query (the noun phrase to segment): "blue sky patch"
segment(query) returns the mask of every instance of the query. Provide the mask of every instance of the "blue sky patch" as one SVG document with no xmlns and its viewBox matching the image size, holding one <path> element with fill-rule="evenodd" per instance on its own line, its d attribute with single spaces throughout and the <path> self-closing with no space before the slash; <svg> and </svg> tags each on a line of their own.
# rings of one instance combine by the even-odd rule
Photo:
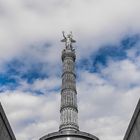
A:
<svg viewBox="0 0 140 140">
<path fill-rule="evenodd" d="M 47 71 L 44 72 L 41 70 L 49 64 L 40 61 L 33 57 L 30 59 L 30 55 L 26 57 L 28 58 L 20 56 L 20 60 L 19 58 L 16 58 L 5 64 L 5 69 L 4 73 L 0 73 L 0 86 L 1 86 L 0 90 L 4 89 L 6 89 L 2 87 L 7 87 L 7 89 L 14 89 L 20 85 L 20 81 L 23 80 L 27 81 L 28 84 L 32 84 L 36 79 L 44 79 L 49 77 L 49 76 Z M 96 52 L 92 53 L 88 58 L 80 60 L 77 64 L 77 70 L 86 70 L 90 72 L 92 72 L 99 73 L 103 68 L 108 66 L 108 64 L 109 60 L 118 61 L 120 61 L 124 59 L 127 59 L 127 54 L 126 52 L 130 49 L 137 47 L 137 45 L 140 41 L 140 36 L 138 35 L 133 35 L 135 36 L 126 37 L 120 41 L 119 45 L 115 46 L 116 45 L 112 46 L 107 45 L 103 47 L 102 47 Z M 61 74 L 57 75 L 55 76 L 61 76 L 59 75 Z M 59 88 L 55 89 L 58 90 L 58 89 Z M 37 93 L 39 92 L 37 91 L 36 91 Z M 43 93 L 38 93 L 41 94 Z"/>
<path fill-rule="evenodd" d="M 140 41 L 140 35 L 133 35 L 135 36 L 126 37 L 120 41 L 119 45 L 115 46 L 116 45 L 112 46 L 108 45 L 100 48 L 97 52 L 95 52 L 89 56 L 89 57 L 78 62 L 78 64 L 77 68 L 80 70 L 87 70 L 91 72 L 100 72 L 101 69 L 105 67 L 107 67 L 108 63 L 109 60 L 118 61 L 125 59 L 127 59 L 127 51 L 130 49 L 137 47 L 137 45 Z M 137 55 L 139 54 L 138 52 Z"/>
<path fill-rule="evenodd" d="M 48 77 L 47 72 L 46 73 L 42 73 L 43 66 L 46 65 L 40 62 L 35 62 L 28 64 L 24 62 L 26 61 L 22 61 L 18 59 L 15 59 L 5 64 L 4 71 L 5 72 L 0 73 L 0 90 L 3 91 L 3 88 L 4 90 L 6 86 L 7 88 L 7 90 L 13 90 L 19 86 L 20 86 L 20 82 L 21 80 L 25 80 L 26 82 L 30 84 L 34 82 L 37 79 L 43 79 Z"/>
</svg>

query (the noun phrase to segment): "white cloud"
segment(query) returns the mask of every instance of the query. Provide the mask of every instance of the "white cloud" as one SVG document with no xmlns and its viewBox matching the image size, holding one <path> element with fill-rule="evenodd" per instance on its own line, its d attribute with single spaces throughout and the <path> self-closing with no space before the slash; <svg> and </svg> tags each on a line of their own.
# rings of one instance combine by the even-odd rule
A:
<svg viewBox="0 0 140 140">
<path fill-rule="evenodd" d="M 51 93 L 49 92 L 54 92 L 55 90 L 59 90 L 58 89 L 61 85 L 60 86 L 61 82 L 61 81 L 60 77 L 58 80 L 58 77 L 50 77 L 48 78 L 43 79 L 39 79 L 33 80 L 35 81 L 31 84 L 27 83 L 27 81 L 23 80 L 20 81 L 21 86 L 20 84 L 19 88 L 20 90 L 25 91 L 30 90 L 35 91 L 39 91 L 43 93 L 44 94 L 48 94 L 48 92 Z"/>
<path fill-rule="evenodd" d="M 130 60 L 125 59 L 125 60 L 117 62 L 112 61 L 112 63 L 111 61 L 108 68 L 107 66 L 107 68 L 103 70 L 103 74 L 107 77 L 106 78 L 112 81 L 112 85 L 113 83 L 117 86 L 118 85 L 123 87 L 127 86 L 131 88 L 132 86 L 139 85 L 140 81 L 140 69 L 137 64 L 137 61 L 136 63 Z M 135 58 L 136 60 L 136 57 Z"/>
<path fill-rule="evenodd" d="M 79 116 L 80 128 L 85 131 L 97 135 L 100 139 L 111 140 L 120 140 L 122 139 L 124 135 L 133 112 L 136 105 L 140 96 L 139 95 L 140 89 L 139 85 L 133 88 L 130 88 L 119 86 L 123 83 L 118 83 L 119 87 L 119 89 L 116 85 L 112 84 L 113 80 L 111 81 L 104 79 L 99 75 L 93 74 L 86 72 L 83 73 L 81 73 L 82 80 L 78 82 L 78 86 L 79 108 Z M 123 72 L 117 70 L 119 69 L 115 69 L 118 74 Z"/>
<path fill-rule="evenodd" d="M 79 112 L 80 126 L 82 130 L 90 132 L 93 134 L 97 135 L 100 139 L 111 140 L 119 140 L 123 139 L 124 136 L 129 123 L 131 118 L 134 111 L 134 109 L 140 97 L 140 88 L 139 81 L 140 83 L 139 74 L 140 76 L 139 61 L 138 63 L 139 56 L 129 55 L 130 57 L 127 59 L 118 61 L 114 61 L 112 60 L 108 62 L 108 66 L 104 68 L 101 70 L 101 74 L 86 72 L 88 71 L 84 71 L 79 74 L 80 78 L 80 80 L 77 85 L 79 101 Z"/>
<path fill-rule="evenodd" d="M 0 94 L 2 104 L 4 107 L 9 120 L 12 125 L 14 131 L 17 138 L 18 139 L 25 140 L 35 140 L 48 132 L 50 132 L 54 130 L 57 130 L 59 122 L 59 106 L 60 98 L 58 94 L 42 95 L 39 96 L 31 94 L 32 93 L 25 93 L 20 91 L 16 91 L 12 93 L 10 92 L 12 91 L 8 91 Z"/>
<path fill-rule="evenodd" d="M 92 1 L 79 0 L 75 1 L 64 1 L 57 0 L 49 1 L 41 0 L 29 1 L 17 0 L 13 1 L 7 0 L 3 1 L 1 0 L 0 23 L 0 34 L 1 42 L 0 40 L 1 51 L 0 55 L 2 59 L 6 60 L 22 52 L 29 45 L 44 41 L 44 42 L 49 41 L 55 45 L 55 48 L 48 53 L 46 51 L 46 57 L 49 53 L 53 54 L 53 52 L 58 52 L 60 46 L 61 32 L 63 30 L 72 30 L 77 41 L 77 45 L 79 46 L 78 50 L 82 54 L 78 57 L 85 56 L 91 52 L 90 50 L 94 50 L 98 48 L 101 44 L 106 43 L 117 42 L 119 38 L 123 36 L 128 33 L 136 33 L 140 31 L 139 22 L 140 24 L 138 13 L 139 13 L 140 5 L 139 0 L 122 0 L 114 1 L 116 0 Z M 86 50 L 83 54 L 83 50 Z"/>
</svg>

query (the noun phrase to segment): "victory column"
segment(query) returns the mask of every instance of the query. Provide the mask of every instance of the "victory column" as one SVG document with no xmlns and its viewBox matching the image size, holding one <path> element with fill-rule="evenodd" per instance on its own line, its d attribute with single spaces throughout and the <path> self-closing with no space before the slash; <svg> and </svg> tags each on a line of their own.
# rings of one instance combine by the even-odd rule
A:
<svg viewBox="0 0 140 140">
<path fill-rule="evenodd" d="M 80 131 L 79 129 L 78 122 L 78 115 L 77 98 L 76 83 L 75 64 L 76 57 L 75 53 L 75 49 L 73 48 L 72 44 L 76 42 L 73 38 L 72 33 L 71 31 L 66 37 L 64 32 L 63 30 L 63 36 L 64 38 L 60 41 L 65 43 L 65 49 L 63 49 L 62 54 L 63 71 L 62 75 L 62 79 L 61 98 L 60 117 L 60 122 L 59 131 L 57 132 L 51 133 L 39 139 L 42 140 L 99 140 L 97 137 L 88 133 Z"/>
</svg>

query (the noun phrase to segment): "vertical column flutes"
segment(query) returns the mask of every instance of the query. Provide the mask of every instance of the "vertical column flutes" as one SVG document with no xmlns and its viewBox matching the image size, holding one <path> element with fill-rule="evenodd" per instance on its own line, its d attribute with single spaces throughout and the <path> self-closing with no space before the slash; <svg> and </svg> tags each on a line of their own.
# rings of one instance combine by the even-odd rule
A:
<svg viewBox="0 0 140 140">
<path fill-rule="evenodd" d="M 78 115 L 77 100 L 76 83 L 75 66 L 75 60 L 76 58 L 75 51 L 70 48 L 68 50 L 67 48 L 62 51 L 63 73 L 62 76 L 62 82 L 61 99 L 61 104 L 60 111 L 61 115 L 60 118 L 61 122 L 60 127 L 60 131 L 67 130 L 75 130 L 77 131 L 79 129 L 78 124 Z"/>
</svg>

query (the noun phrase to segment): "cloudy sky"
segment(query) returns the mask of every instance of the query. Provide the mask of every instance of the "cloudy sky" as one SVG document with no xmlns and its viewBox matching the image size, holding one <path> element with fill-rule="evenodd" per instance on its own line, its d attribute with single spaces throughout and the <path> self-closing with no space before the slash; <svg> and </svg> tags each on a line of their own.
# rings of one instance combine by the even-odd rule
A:
<svg viewBox="0 0 140 140">
<path fill-rule="evenodd" d="M 74 46 L 76 49 L 77 58 L 76 63 L 77 85 L 78 97 L 79 119 L 80 129 L 98 136 L 102 140 L 122 140 L 140 95 L 140 0 L 11 0 L 0 0 L 0 101 L 4 108 L 13 130 L 18 140 L 37 140 L 44 135 L 53 131 L 57 131 L 59 126 L 59 113 L 62 66 L 61 59 L 61 52 L 65 45 L 61 42 L 63 29 L 65 32 L 73 31 L 74 38 L 77 42 Z"/>
</svg>

